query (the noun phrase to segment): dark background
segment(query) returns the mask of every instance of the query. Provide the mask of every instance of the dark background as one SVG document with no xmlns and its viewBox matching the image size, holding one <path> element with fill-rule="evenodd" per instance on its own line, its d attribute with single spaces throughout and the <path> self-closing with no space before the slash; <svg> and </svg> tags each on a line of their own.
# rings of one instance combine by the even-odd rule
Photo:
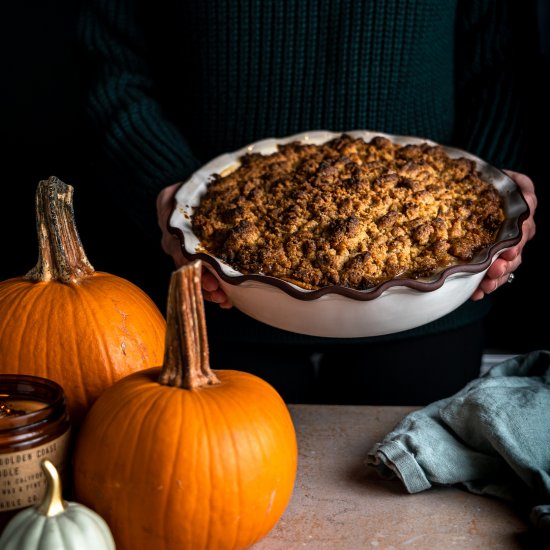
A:
<svg viewBox="0 0 550 550">
<path fill-rule="evenodd" d="M 1 19 L 0 28 L 1 51 L 3 56 L 1 93 L 3 145 L 2 198 L 0 205 L 0 280 L 25 274 L 37 261 L 34 196 L 38 181 L 54 175 L 75 187 L 74 202 L 76 223 L 85 249 L 96 270 L 107 271 L 129 279 L 149 293 L 163 311 L 167 289 L 154 274 L 155 266 L 163 266 L 164 272 L 173 265 L 160 249 L 160 230 L 146 242 L 136 242 L 132 228 L 120 212 L 115 212 L 108 199 L 109 190 L 102 185 L 88 125 L 81 105 L 85 76 L 76 39 L 79 2 L 66 0 L 52 1 L 35 0 L 11 4 Z M 548 151 L 549 139 L 536 140 L 530 155 L 528 173 L 535 182 L 539 203 L 536 217 L 537 235 L 525 249 L 523 263 L 517 271 L 515 283 L 503 287 L 493 295 L 494 305 L 486 323 L 488 350 L 521 353 L 537 349 L 550 349 L 550 331 L 548 319 L 550 308 L 550 282 L 547 277 L 550 199 L 547 164 L 550 159 Z M 549 101 L 550 91 L 544 82 L 550 75 L 550 9 L 547 1 L 526 0 L 522 2 L 517 24 L 521 26 L 536 17 L 539 25 L 540 59 L 526 59 L 526 64 L 540 63 L 527 83 L 536 93 L 531 119 L 525 120 L 525 131 L 534 136 L 547 135 L 550 130 Z M 128 197 L 128 208 L 132 208 L 132 198 Z"/>
</svg>

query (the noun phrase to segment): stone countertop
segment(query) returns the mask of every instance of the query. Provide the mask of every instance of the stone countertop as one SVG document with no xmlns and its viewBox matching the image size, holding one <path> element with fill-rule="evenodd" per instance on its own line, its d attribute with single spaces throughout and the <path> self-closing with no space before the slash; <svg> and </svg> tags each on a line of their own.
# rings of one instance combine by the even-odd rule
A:
<svg viewBox="0 0 550 550">
<path fill-rule="evenodd" d="M 399 480 L 382 480 L 374 469 L 363 465 L 368 450 L 394 427 L 399 420 L 415 408 L 409 407 L 289 405 L 297 433 L 299 453 L 298 473 L 292 498 L 280 521 L 268 535 L 254 546 L 254 550 L 290 550 L 308 548 L 314 549 L 347 550 L 373 549 L 378 550 L 437 550 L 442 549 L 465 550 L 499 550 L 533 548 L 524 542 L 528 529 L 527 521 L 510 504 L 488 497 L 474 495 L 458 488 L 440 487 L 412 495 L 406 492 Z"/>
</svg>

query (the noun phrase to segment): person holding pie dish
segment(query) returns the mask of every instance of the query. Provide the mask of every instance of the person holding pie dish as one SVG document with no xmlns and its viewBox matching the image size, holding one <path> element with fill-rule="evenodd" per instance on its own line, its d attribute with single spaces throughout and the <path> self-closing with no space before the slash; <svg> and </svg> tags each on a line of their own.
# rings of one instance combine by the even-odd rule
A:
<svg viewBox="0 0 550 550">
<path fill-rule="evenodd" d="M 490 308 L 490 294 L 507 282 L 520 265 L 524 246 L 535 234 L 536 197 L 532 180 L 523 173 L 528 142 L 521 128 L 529 92 L 520 53 L 529 44 L 514 23 L 514 2 L 485 0 L 409 2 L 284 1 L 252 2 L 241 0 L 189 0 L 171 3 L 162 9 L 132 0 L 86 0 L 81 19 L 80 34 L 89 64 L 88 107 L 105 160 L 101 177 L 114 181 L 121 200 L 130 193 L 137 205 L 131 214 L 144 234 L 162 229 L 161 246 L 177 266 L 185 262 L 179 241 L 166 229 L 175 193 L 183 181 L 210 159 L 261 139 L 320 129 L 343 132 L 358 129 L 417 136 L 465 150 L 504 170 L 517 183 L 530 209 L 519 244 L 499 255 L 468 302 L 442 318 L 417 328 L 379 337 L 343 339 L 311 337 L 280 330 L 251 319 L 234 308 L 212 274 L 204 272 L 203 281 L 212 368 L 246 369 L 270 381 L 287 402 L 310 402 L 420 405 L 453 394 L 478 375 L 484 346 L 483 320 Z M 169 274 L 158 272 L 158 284 L 164 287 Z M 150 210 L 156 203 L 157 220 Z"/>
</svg>

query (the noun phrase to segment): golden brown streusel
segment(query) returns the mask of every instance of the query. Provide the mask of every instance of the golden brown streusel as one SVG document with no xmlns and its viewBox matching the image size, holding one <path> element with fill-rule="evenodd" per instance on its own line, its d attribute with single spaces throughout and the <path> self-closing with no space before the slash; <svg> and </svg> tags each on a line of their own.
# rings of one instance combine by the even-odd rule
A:
<svg viewBox="0 0 550 550">
<path fill-rule="evenodd" d="M 192 217 L 192 227 L 204 248 L 242 273 L 261 273 L 293 281 L 307 288 L 341 285 L 357 289 L 367 289 L 384 281 L 398 277 L 422 278 L 453 264 L 468 262 L 477 251 L 493 243 L 504 218 L 500 195 L 495 187 L 481 179 L 474 162 L 466 158 L 451 159 L 442 147 L 425 143 L 401 146 L 381 136 L 375 137 L 369 142 L 345 134 L 322 145 L 291 143 L 279 146 L 277 151 L 268 155 L 252 153 L 243 156 L 237 169 L 225 176 L 215 174 Z"/>
</svg>

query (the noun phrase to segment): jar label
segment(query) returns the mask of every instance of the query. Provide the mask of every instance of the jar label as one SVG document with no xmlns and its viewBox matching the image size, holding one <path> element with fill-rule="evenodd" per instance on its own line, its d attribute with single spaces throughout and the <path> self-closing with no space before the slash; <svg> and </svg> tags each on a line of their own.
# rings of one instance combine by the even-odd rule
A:
<svg viewBox="0 0 550 550">
<path fill-rule="evenodd" d="M 64 434 L 42 445 L 11 453 L 0 453 L 0 512 L 19 509 L 38 504 L 42 501 L 45 494 L 47 482 L 45 475 L 41 467 L 41 460 L 46 458 L 54 464 L 61 477 L 65 469 L 65 461 L 68 450 L 70 430 L 67 430 Z"/>
</svg>

